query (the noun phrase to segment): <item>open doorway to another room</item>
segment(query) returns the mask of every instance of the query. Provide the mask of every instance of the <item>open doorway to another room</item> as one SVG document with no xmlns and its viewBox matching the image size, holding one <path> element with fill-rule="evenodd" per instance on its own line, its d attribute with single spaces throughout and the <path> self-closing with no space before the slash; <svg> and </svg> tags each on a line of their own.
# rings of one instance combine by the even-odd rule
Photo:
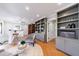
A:
<svg viewBox="0 0 79 59">
<path fill-rule="evenodd" d="M 57 27 L 57 23 L 56 20 L 51 20 L 53 21 L 48 22 L 48 41 L 55 40 L 57 36 L 57 30 L 56 32 Z"/>
</svg>

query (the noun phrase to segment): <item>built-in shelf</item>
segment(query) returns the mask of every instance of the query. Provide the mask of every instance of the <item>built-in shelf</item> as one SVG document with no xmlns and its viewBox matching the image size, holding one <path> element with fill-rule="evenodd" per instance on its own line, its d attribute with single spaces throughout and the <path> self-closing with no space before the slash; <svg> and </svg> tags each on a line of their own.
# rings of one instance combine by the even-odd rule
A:
<svg viewBox="0 0 79 59">
<path fill-rule="evenodd" d="M 57 22 L 60 23 L 65 23 L 70 22 L 79 21 L 79 19 L 75 19 L 73 20 L 69 20 Z"/>
<path fill-rule="evenodd" d="M 78 10 L 78 12 L 74 12 L 69 14 L 67 14 L 56 18 L 61 18 L 69 16 L 76 14 L 78 14 L 79 12 Z"/>
<path fill-rule="evenodd" d="M 41 41 L 47 42 L 47 18 L 45 18 L 47 17 L 43 18 L 35 22 L 35 26 L 36 34 L 36 38 L 39 40 L 43 40 Z"/>
<path fill-rule="evenodd" d="M 74 38 L 77 38 L 78 39 L 78 32 L 79 32 L 79 11 L 78 11 L 78 4 L 74 5 L 74 6 L 70 7 L 60 12 L 60 11 L 57 14 L 58 17 L 57 17 L 57 31 L 59 32 L 57 34 L 62 37 L 64 33 L 64 37 L 70 37 L 71 38 L 72 37 L 74 39 Z M 70 36 L 68 36 L 70 34 Z M 73 37 L 72 36 L 73 36 Z"/>
<path fill-rule="evenodd" d="M 43 32 L 46 30 L 45 27 L 46 26 L 45 22 L 47 22 L 47 18 L 42 18 L 44 19 L 41 19 L 35 22 L 36 28 L 36 30 L 38 33 Z"/>
<path fill-rule="evenodd" d="M 58 12 L 57 13 L 57 34 L 56 45 L 57 49 L 61 50 L 67 53 L 68 54 L 76 56 L 79 56 L 79 50 L 78 52 L 79 48 L 79 3 L 75 4 L 74 5 L 64 9 L 65 10 L 62 10 Z"/>
<path fill-rule="evenodd" d="M 62 29 L 58 28 L 58 30 L 79 30 L 79 28 L 68 28 Z"/>
</svg>

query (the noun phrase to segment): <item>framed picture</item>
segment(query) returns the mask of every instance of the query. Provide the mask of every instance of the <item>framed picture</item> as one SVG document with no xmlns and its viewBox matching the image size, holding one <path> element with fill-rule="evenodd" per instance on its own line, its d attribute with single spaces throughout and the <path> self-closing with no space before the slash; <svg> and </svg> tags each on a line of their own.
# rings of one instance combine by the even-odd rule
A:
<svg viewBox="0 0 79 59">
<path fill-rule="evenodd" d="M 17 28 L 15 29 L 20 30 L 21 29 L 19 25 L 15 27 Z"/>
</svg>

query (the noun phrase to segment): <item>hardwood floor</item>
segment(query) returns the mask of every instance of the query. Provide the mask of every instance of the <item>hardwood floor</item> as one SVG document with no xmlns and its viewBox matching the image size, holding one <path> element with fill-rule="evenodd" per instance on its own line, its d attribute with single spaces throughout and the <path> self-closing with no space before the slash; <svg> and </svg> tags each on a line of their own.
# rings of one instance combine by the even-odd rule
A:
<svg viewBox="0 0 79 59">
<path fill-rule="evenodd" d="M 39 44 L 42 48 L 44 55 L 45 56 L 64 56 L 66 55 L 62 52 L 56 49 L 56 45 L 54 40 L 53 42 L 53 40 L 47 43 L 37 40 L 36 43 Z"/>
</svg>

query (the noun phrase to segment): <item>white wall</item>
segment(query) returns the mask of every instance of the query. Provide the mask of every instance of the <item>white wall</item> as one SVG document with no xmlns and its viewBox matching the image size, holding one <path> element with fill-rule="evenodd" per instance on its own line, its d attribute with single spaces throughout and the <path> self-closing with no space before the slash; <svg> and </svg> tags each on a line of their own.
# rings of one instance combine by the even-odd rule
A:
<svg viewBox="0 0 79 59">
<path fill-rule="evenodd" d="M 4 41 L 6 39 L 3 37 L 5 34 L 5 32 L 4 31 L 6 30 L 2 30 L 2 34 L 0 34 L 0 42 Z M 0 22 L 2 23 L 2 29 L 5 29 L 4 24 L 4 20 L 3 22 L 0 18 Z"/>
<path fill-rule="evenodd" d="M 18 18 L 12 17 L 8 18 L 10 17 L 0 17 L 0 22 L 2 22 L 2 34 L 0 36 L 0 42 L 3 42 L 9 39 L 9 29 L 13 29 L 12 30 L 16 27 L 14 26 L 20 25 L 23 30 L 18 33 L 22 34 L 20 35 L 27 34 L 28 30 L 27 31 L 28 27 L 27 26 L 29 25 L 23 24 L 23 25 L 19 22 Z M 9 20 L 10 20 L 10 21 L 9 22 Z"/>
<path fill-rule="evenodd" d="M 54 21 L 48 22 L 48 41 L 53 40 L 51 39 L 56 38 L 57 34 L 56 29 L 57 25 L 56 27 L 56 20 L 52 20 Z"/>
<path fill-rule="evenodd" d="M 48 30 L 47 28 L 47 41 L 53 40 L 52 39 L 57 37 L 57 23 L 56 14 L 55 14 L 51 16 L 49 16 L 48 20 L 47 24 L 48 22 L 47 26 Z"/>
<path fill-rule="evenodd" d="M 24 35 L 27 35 L 28 33 L 28 24 L 21 24 L 21 27 Z"/>
</svg>

